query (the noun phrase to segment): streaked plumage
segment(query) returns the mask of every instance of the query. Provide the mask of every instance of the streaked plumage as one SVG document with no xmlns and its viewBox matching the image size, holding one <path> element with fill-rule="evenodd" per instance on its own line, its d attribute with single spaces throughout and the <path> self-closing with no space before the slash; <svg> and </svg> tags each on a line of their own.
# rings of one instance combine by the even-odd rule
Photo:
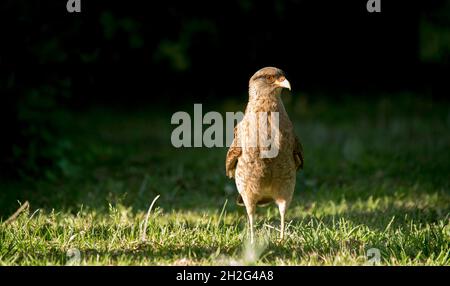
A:
<svg viewBox="0 0 450 286">
<path fill-rule="evenodd" d="M 249 81 L 249 100 L 243 120 L 235 127 L 234 138 L 226 157 L 226 174 L 231 178 L 235 178 L 236 185 L 240 195 L 237 200 L 245 205 L 249 219 L 251 241 L 254 241 L 253 227 L 255 210 L 256 206 L 269 203 L 273 201 L 277 204 L 280 212 L 281 222 L 280 239 L 284 239 L 284 220 L 285 212 L 291 202 L 296 182 L 296 171 L 303 168 L 303 149 L 299 139 L 295 136 L 293 127 L 280 97 L 282 88 L 290 88 L 290 84 L 285 78 L 284 72 L 279 69 L 271 67 L 266 67 L 255 73 Z M 273 158 L 261 158 L 261 153 L 266 148 L 259 145 L 251 147 L 240 144 L 251 135 L 251 128 L 258 126 L 251 114 L 256 114 L 262 112 L 279 112 L 279 126 L 278 130 L 280 139 L 277 146 L 279 150 L 277 156 Z M 267 130 L 272 127 L 269 115 Z"/>
</svg>

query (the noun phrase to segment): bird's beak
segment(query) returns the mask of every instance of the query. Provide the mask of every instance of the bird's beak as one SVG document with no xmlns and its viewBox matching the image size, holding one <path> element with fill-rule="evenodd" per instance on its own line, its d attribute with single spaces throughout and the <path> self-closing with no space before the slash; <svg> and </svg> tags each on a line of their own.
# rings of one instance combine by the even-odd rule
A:
<svg viewBox="0 0 450 286">
<path fill-rule="evenodd" d="M 284 79 L 284 80 L 280 82 L 277 79 L 276 83 L 279 87 L 286 88 L 290 90 L 291 90 L 291 86 L 288 80 L 286 79 Z"/>
</svg>

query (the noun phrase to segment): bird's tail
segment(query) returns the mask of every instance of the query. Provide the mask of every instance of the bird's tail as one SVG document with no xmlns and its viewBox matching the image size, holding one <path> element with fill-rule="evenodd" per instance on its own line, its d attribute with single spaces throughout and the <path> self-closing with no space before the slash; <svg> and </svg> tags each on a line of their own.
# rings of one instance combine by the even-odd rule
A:
<svg viewBox="0 0 450 286">
<path fill-rule="evenodd" d="M 236 199 L 236 204 L 240 206 L 245 206 L 241 195 L 239 193 Z"/>
<path fill-rule="evenodd" d="M 257 206 L 260 207 L 265 207 L 269 205 L 273 202 L 273 199 L 271 198 L 263 198 L 257 202 Z M 239 193 L 236 199 L 236 204 L 240 206 L 245 206 L 244 202 L 243 201 L 242 197 Z"/>
</svg>

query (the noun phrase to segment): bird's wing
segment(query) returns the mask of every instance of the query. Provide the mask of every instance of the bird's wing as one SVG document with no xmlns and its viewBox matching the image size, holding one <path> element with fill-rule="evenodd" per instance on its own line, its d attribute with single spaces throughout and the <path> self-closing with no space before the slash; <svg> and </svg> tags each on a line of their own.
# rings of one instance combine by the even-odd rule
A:
<svg viewBox="0 0 450 286">
<path fill-rule="evenodd" d="M 231 178 L 233 178 L 235 174 L 235 171 L 238 160 L 242 153 L 242 149 L 239 144 L 238 139 L 238 126 L 236 126 L 234 130 L 234 138 L 232 143 L 227 153 L 226 160 L 226 175 Z"/>
<path fill-rule="evenodd" d="M 293 154 L 296 166 L 296 169 L 297 171 L 304 168 L 304 158 L 303 147 L 298 137 L 296 135 L 295 138 L 294 149 Z"/>
</svg>

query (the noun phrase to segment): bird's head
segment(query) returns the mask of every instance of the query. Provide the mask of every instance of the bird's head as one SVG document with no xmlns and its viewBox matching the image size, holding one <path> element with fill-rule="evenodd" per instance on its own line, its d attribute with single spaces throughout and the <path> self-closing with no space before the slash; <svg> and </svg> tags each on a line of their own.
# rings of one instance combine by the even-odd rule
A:
<svg viewBox="0 0 450 286">
<path fill-rule="evenodd" d="M 265 67 L 256 72 L 250 79 L 249 83 L 250 97 L 265 95 L 279 95 L 284 87 L 291 90 L 290 82 L 286 79 L 285 74 L 282 70 L 274 67 Z"/>
</svg>

